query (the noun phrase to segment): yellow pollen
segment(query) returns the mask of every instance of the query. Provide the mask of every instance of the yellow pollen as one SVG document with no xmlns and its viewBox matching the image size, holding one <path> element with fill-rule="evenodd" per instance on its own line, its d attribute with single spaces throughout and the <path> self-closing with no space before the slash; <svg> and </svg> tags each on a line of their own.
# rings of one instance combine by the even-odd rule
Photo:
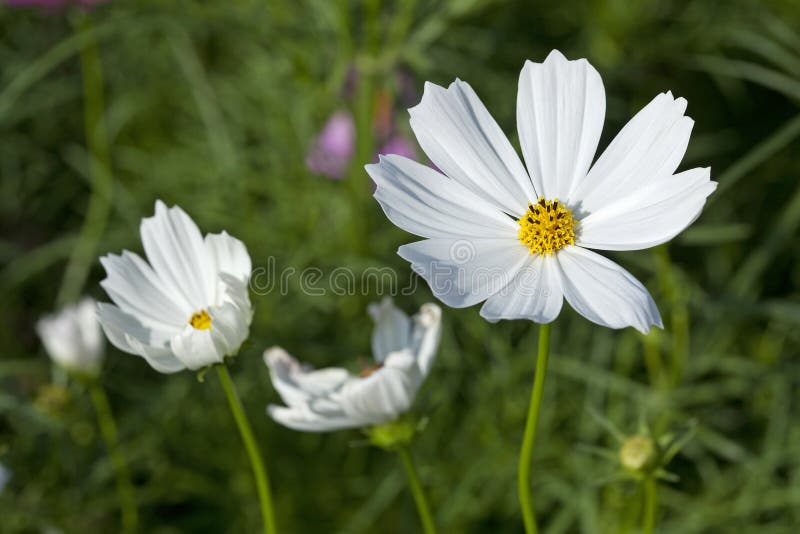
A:
<svg viewBox="0 0 800 534">
<path fill-rule="evenodd" d="M 551 201 L 540 197 L 536 203 L 528 205 L 528 211 L 517 221 L 519 225 L 518 238 L 529 249 L 531 254 L 537 254 L 549 255 L 565 246 L 575 244 L 575 227 L 576 223 L 571 210 L 560 204 L 557 198 Z"/>
<path fill-rule="evenodd" d="M 201 311 L 194 313 L 189 320 L 189 324 L 194 328 L 200 330 L 210 330 L 212 321 L 211 317 L 206 310 L 201 310 Z"/>
<path fill-rule="evenodd" d="M 375 363 L 370 366 L 366 359 L 359 358 L 359 363 L 362 368 L 358 376 L 362 378 L 366 378 L 383 367 L 383 363 Z"/>
</svg>

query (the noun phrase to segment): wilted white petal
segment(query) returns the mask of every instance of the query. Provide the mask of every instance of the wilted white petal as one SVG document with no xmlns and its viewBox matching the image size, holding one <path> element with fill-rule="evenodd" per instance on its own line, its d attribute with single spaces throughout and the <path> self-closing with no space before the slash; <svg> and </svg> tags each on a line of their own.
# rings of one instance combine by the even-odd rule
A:
<svg viewBox="0 0 800 534">
<path fill-rule="evenodd" d="M 267 409 L 268 414 L 277 422 L 282 425 L 295 430 L 309 432 L 323 432 L 351 428 L 357 428 L 369 425 L 368 421 L 353 418 L 349 416 L 342 415 L 337 417 L 323 416 L 311 410 L 304 406 L 294 407 L 286 407 L 270 405 Z"/>
<path fill-rule="evenodd" d="M 419 312 L 413 317 L 414 327 L 411 342 L 411 349 L 416 358 L 418 366 L 423 377 L 427 376 L 429 372 L 434 359 L 437 353 L 441 337 L 441 308 L 435 304 L 431 303 L 426 303 L 421 307 Z"/>
<path fill-rule="evenodd" d="M 426 81 L 422 102 L 409 110 L 411 126 L 422 148 L 432 162 L 448 176 L 509 214 L 520 215 L 525 211 L 527 201 L 535 196 L 534 189 L 527 173 L 512 145 L 470 86 L 463 81 L 457 80 L 446 89 Z"/>
<path fill-rule="evenodd" d="M 282 348 L 274 347 L 265 351 L 263 357 L 269 369 L 273 385 L 286 404 L 290 406 L 297 406 L 308 403 L 315 398 L 321 398 L 335 392 L 350 378 L 350 374 L 343 368 L 328 368 L 316 370 L 302 366 Z"/>
<path fill-rule="evenodd" d="M 543 63 L 526 62 L 520 75 L 517 102 L 517 123 L 522 151 L 537 194 L 546 198 L 567 200 L 574 185 L 584 179 L 595 154 L 605 118 L 605 93 L 602 80 L 598 72 L 584 59 L 569 61 L 557 50 L 553 50 Z"/>
<path fill-rule="evenodd" d="M 647 333 L 652 325 L 663 328 L 661 318 L 653 299 L 641 283 L 620 266 L 600 255 L 580 247 L 570 246 L 556 253 L 561 272 L 562 285 L 565 297 L 576 311 L 591 321 L 612 328 L 622 328 L 631 326 L 643 333 Z"/>
<path fill-rule="evenodd" d="M 413 356 L 408 350 L 389 355 L 382 367 L 363 379 L 349 382 L 343 388 L 341 394 L 341 404 L 344 411 L 351 418 L 367 420 L 371 425 L 393 420 L 409 409 L 422 379 Z"/>
<path fill-rule="evenodd" d="M 411 333 L 411 320 L 404 312 L 395 307 L 391 298 L 386 296 L 380 304 L 373 303 L 367 309 L 375 324 L 372 336 L 372 349 L 374 359 L 380 363 L 391 353 L 408 347 Z"/>
<path fill-rule="evenodd" d="M 494 295 L 487 299 L 480 312 L 481 316 L 491 322 L 496 322 L 502 319 L 527 319 L 542 324 L 553 322 L 560 312 L 563 301 L 560 272 L 555 258 L 538 255 L 531 255 L 525 265 L 517 274 L 510 284 Z"/>
</svg>

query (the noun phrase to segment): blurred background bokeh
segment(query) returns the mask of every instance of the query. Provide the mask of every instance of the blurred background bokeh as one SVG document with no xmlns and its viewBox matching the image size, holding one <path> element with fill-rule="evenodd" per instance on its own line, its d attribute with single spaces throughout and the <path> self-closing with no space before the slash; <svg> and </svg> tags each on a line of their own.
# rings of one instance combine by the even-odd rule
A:
<svg viewBox="0 0 800 534">
<path fill-rule="evenodd" d="M 667 247 L 613 256 L 649 287 L 666 321 L 666 330 L 648 336 L 596 327 L 565 307 L 553 330 L 551 360 L 534 466 L 534 493 L 543 533 L 636 532 L 641 506 L 640 485 L 616 476 L 620 467 L 596 448 L 617 448 L 609 423 L 630 435 L 646 425 L 659 435 L 694 429 L 691 438 L 668 467 L 677 478 L 661 485 L 659 533 L 734 532 L 791 533 L 800 523 L 800 294 L 800 240 L 800 6 L 796 0 L 646 1 L 619 0 L 384 2 L 242 0 L 231 2 L 109 0 L 88 8 L 0 4 L 0 462 L 11 475 L 0 494 L 0 532 L 117 532 L 119 523 L 113 473 L 84 388 L 53 367 L 34 332 L 36 318 L 85 293 L 105 301 L 99 255 L 126 249 L 141 252 L 137 226 L 158 199 L 182 206 L 206 232 L 224 229 L 245 241 L 256 266 L 285 270 L 393 267 L 402 286 L 411 280 L 408 264 L 394 254 L 398 246 L 416 239 L 392 226 L 380 212 L 363 166 L 382 152 L 422 155 L 409 131 L 406 109 L 418 101 L 425 80 L 445 85 L 457 77 L 470 82 L 514 143 L 517 76 L 525 59 L 540 61 L 555 47 L 571 58 L 587 57 L 603 76 L 609 105 L 600 149 L 640 107 L 665 89 L 686 98 L 696 125 L 683 168 L 710 165 L 719 186 L 698 222 Z M 275 343 L 313 364 L 358 367 L 358 356 L 369 356 L 367 304 L 378 297 L 376 288 L 343 297 L 332 293 L 327 278 L 312 283 L 326 294 L 308 292 L 297 274 L 281 289 L 252 295 L 256 310 L 250 339 L 231 368 L 270 469 L 279 526 L 283 532 L 412 533 L 420 527 L 398 458 L 367 445 L 361 433 L 302 434 L 279 427 L 265 416 L 266 403 L 277 401 L 260 353 Z M 516 467 L 535 358 L 536 326 L 521 320 L 490 325 L 474 309 L 445 310 L 442 351 L 414 409 L 430 419 L 412 449 L 443 533 L 522 532 L 516 493 Z M 217 379 L 186 372 L 170 376 L 155 373 L 142 359 L 110 349 L 101 380 L 109 393 L 140 505 L 142 533 L 256 532 L 260 521 L 252 475 Z M 395 298 L 408 311 L 433 298 L 423 282 L 414 293 Z M 110 151 L 92 150 L 88 136 L 107 136 Z"/>
</svg>

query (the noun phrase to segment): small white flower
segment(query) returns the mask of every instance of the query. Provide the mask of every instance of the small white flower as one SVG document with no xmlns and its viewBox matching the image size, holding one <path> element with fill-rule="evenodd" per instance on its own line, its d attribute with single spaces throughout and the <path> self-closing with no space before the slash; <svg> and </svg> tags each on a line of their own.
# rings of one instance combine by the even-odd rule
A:
<svg viewBox="0 0 800 534">
<path fill-rule="evenodd" d="M 100 326 L 96 317 L 96 303 L 93 299 L 86 297 L 76 304 L 67 306 L 54 314 L 48 315 L 40 319 L 37 324 L 37 332 L 47 352 L 56 363 L 69 370 L 89 375 L 98 375 L 104 355 L 104 342 Z"/>
<path fill-rule="evenodd" d="M 173 373 L 187 368 L 194 370 L 223 361 L 225 356 L 235 354 L 249 333 L 252 311 L 248 293 L 248 283 L 251 272 L 251 260 L 243 243 L 225 232 L 203 236 L 192 219 L 180 207 L 167 208 L 162 201 L 156 201 L 154 217 L 142 219 L 140 231 L 143 245 L 149 264 L 136 254 L 126 251 L 119 255 L 110 254 L 100 259 L 108 277 L 100 283 L 116 305 L 102 303 L 98 304 L 98 317 L 111 343 L 122 351 L 141 356 L 156 370 L 163 373 Z"/>
<path fill-rule="evenodd" d="M 269 405 L 268 412 L 275 421 L 294 430 L 319 432 L 347 428 L 360 428 L 392 421 L 409 410 L 418 391 L 429 371 L 438 348 L 440 336 L 441 309 L 433 303 L 424 304 L 414 317 L 410 318 L 387 298 L 381 304 L 371 304 L 369 312 L 376 324 L 372 337 L 372 348 L 375 365 L 364 369 L 357 377 L 343 368 L 327 368 L 316 370 L 300 364 L 280 347 L 269 348 L 264 354 L 273 385 L 287 406 Z"/>
<path fill-rule="evenodd" d="M 649 293 L 632 275 L 613 262 L 589 250 L 632 250 L 648 248 L 668 241 L 699 217 L 708 195 L 716 188 L 708 168 L 695 168 L 675 174 L 688 144 L 693 121 L 684 115 L 687 103 L 668 92 L 658 95 L 629 122 L 592 166 L 605 117 L 605 93 L 599 73 L 584 59 L 569 62 L 559 51 L 553 51 L 542 64 L 527 61 L 520 75 L 517 108 L 518 133 L 527 171 L 505 135 L 467 83 L 457 80 L 446 89 L 427 82 L 420 105 L 410 109 L 411 125 L 424 152 L 444 174 L 398 155 L 382 157 L 379 163 L 365 167 L 378 186 L 375 196 L 389 219 L 401 228 L 427 239 L 400 247 L 398 252 L 429 284 L 435 296 L 452 307 L 467 307 L 486 300 L 480 314 L 489 321 L 523 318 L 546 324 L 558 317 L 564 298 L 581 314 L 593 322 L 616 329 L 631 326 L 646 333 L 652 325 L 662 326 L 660 315 Z"/>
</svg>

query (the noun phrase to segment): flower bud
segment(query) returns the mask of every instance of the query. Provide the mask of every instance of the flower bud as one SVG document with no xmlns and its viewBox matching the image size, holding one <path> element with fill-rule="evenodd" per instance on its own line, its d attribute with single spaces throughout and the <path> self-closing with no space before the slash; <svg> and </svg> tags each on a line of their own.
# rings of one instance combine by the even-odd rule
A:
<svg viewBox="0 0 800 534">
<path fill-rule="evenodd" d="M 365 432 L 369 438 L 371 444 L 389 451 L 395 450 L 399 447 L 407 445 L 411 442 L 414 436 L 424 426 L 425 420 L 419 423 L 408 417 L 404 417 L 397 420 L 367 428 Z"/>
<path fill-rule="evenodd" d="M 622 466 L 629 471 L 643 474 L 651 471 L 654 467 L 658 465 L 659 457 L 658 447 L 652 438 L 644 435 L 634 435 L 625 440 L 619 452 L 619 459 Z"/>
</svg>

